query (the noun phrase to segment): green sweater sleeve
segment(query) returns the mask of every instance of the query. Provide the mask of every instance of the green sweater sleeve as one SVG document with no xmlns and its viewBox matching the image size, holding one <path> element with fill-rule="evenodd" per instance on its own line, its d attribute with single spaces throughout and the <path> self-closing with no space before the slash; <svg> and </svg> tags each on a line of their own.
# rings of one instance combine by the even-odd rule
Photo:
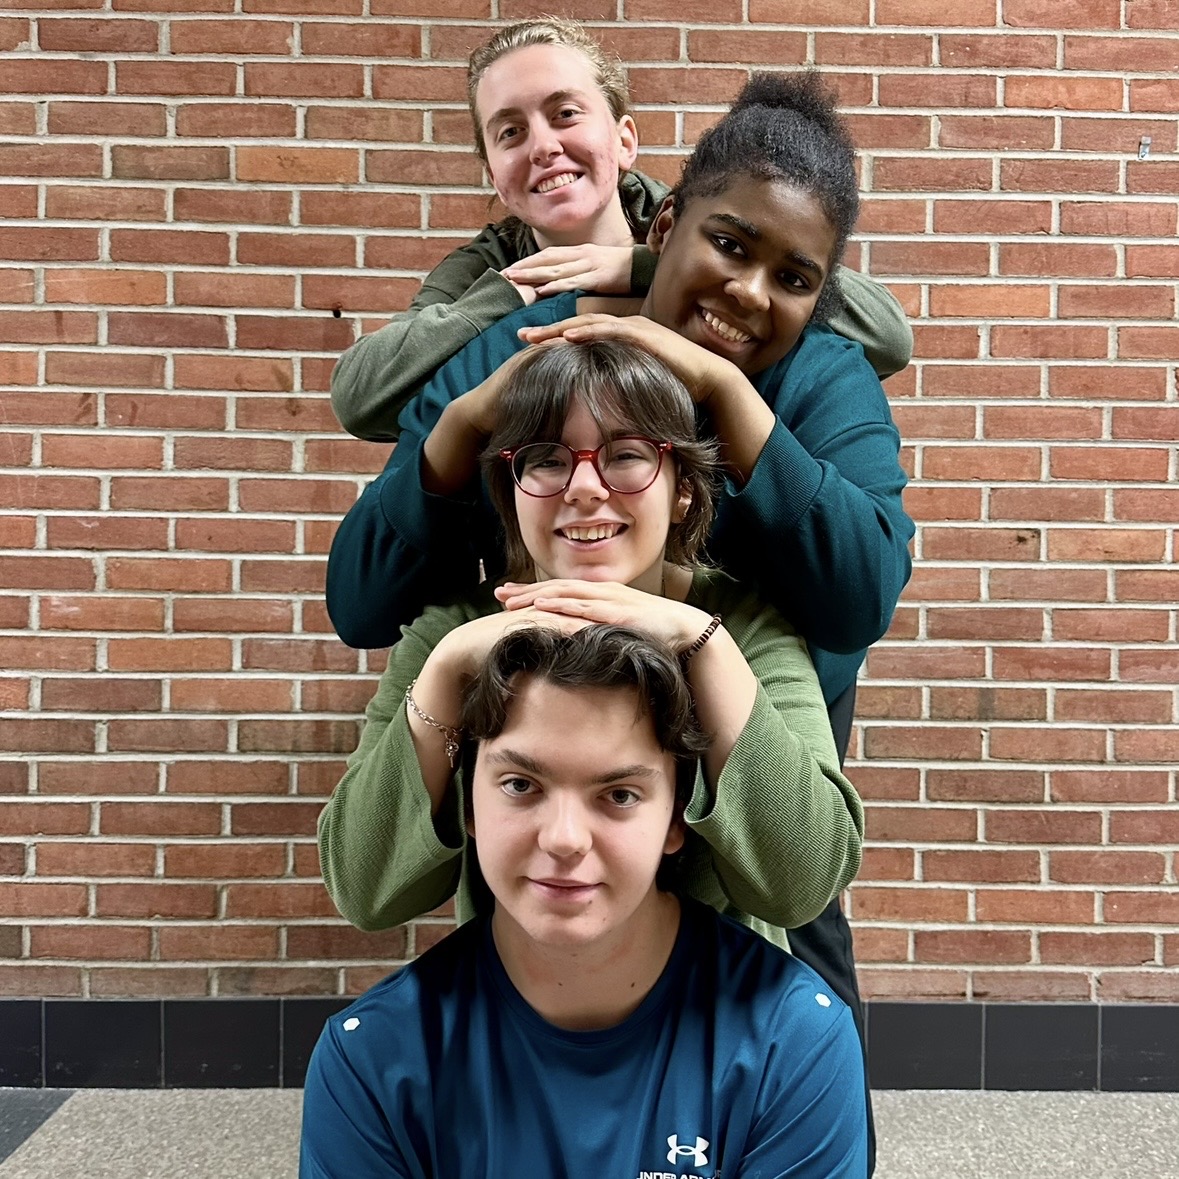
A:
<svg viewBox="0 0 1179 1179">
<path fill-rule="evenodd" d="M 451 630 L 488 610 L 475 604 L 491 596 L 485 592 L 446 607 L 430 607 L 410 626 L 402 628 L 402 638 L 392 649 L 376 693 L 368 708 L 360 743 L 320 817 L 318 831 L 321 868 L 327 889 L 341 914 L 360 929 L 379 930 L 406 922 L 440 905 L 455 893 L 460 877 L 464 839 L 456 787 L 451 788 L 436 818 L 431 815 L 430 797 L 422 780 L 405 711 L 405 692 L 440 639 Z"/>
<path fill-rule="evenodd" d="M 860 864 L 863 826 L 862 804 L 852 784 L 841 772 L 819 683 L 804 643 L 778 613 L 727 579 L 716 579 L 701 600 L 702 608 L 718 611 L 760 683 L 753 711 L 712 792 L 700 773 L 684 816 L 692 832 L 701 839 L 682 864 L 687 892 L 767 934 L 764 924 L 792 929 L 813 919 L 855 875 Z"/>
<path fill-rule="evenodd" d="M 913 343 L 912 329 L 899 302 L 885 286 L 856 271 L 840 266 L 837 271 L 844 308 L 828 321 L 828 326 L 842 336 L 859 343 L 876 372 L 883 379 L 904 369 L 911 360 Z"/>
<path fill-rule="evenodd" d="M 402 409 L 440 367 L 483 330 L 524 305 L 520 294 L 498 271 L 514 260 L 505 241 L 488 228 L 480 237 L 450 254 L 426 279 L 407 311 L 397 314 L 388 325 L 358 340 L 337 362 L 331 378 L 332 407 L 339 421 L 353 436 L 372 441 L 396 440 L 399 434 L 398 418 Z"/>
</svg>

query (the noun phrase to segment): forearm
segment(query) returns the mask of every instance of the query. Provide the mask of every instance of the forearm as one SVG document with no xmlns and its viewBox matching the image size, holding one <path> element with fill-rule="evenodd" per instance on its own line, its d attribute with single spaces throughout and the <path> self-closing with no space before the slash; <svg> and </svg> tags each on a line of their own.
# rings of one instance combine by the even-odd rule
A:
<svg viewBox="0 0 1179 1179">
<path fill-rule="evenodd" d="M 424 491 L 438 496 L 455 496 L 467 489 L 478 473 L 480 455 L 487 436 L 471 419 L 467 411 L 470 397 L 479 393 L 476 391 L 446 405 L 438 422 L 423 444 L 421 466 L 421 484 Z"/>
<path fill-rule="evenodd" d="M 338 361 L 331 378 L 333 410 L 344 428 L 356 436 L 371 440 L 395 440 L 399 435 L 398 417 L 403 409 L 440 367 L 478 334 L 524 304 L 515 287 L 495 270 L 484 270 L 457 299 L 431 287 L 425 286 L 408 311 L 398 314 L 388 325 L 358 340 Z"/>
<path fill-rule="evenodd" d="M 758 586 L 808 640 L 835 652 L 855 652 L 869 646 L 884 634 L 912 567 L 907 545 L 913 528 L 900 500 L 904 477 L 895 459 L 895 442 L 885 438 L 883 462 L 876 444 L 843 447 L 839 466 L 829 459 L 817 459 L 780 424 L 772 433 L 746 486 L 726 488 L 720 496 L 728 524 L 713 546 L 714 556 L 737 577 Z M 843 475 L 843 469 L 854 470 L 865 486 Z"/>
<path fill-rule="evenodd" d="M 687 670 L 698 721 L 711 740 L 702 762 L 705 778 L 711 790 L 715 790 L 724 768 L 749 720 L 757 694 L 757 681 L 731 635 L 721 626 L 690 659 Z"/>
</svg>

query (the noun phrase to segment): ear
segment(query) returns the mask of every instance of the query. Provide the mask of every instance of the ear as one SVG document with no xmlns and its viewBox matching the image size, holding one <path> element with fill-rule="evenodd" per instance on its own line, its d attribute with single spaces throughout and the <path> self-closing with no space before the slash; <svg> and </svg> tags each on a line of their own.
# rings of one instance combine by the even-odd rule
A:
<svg viewBox="0 0 1179 1179">
<path fill-rule="evenodd" d="M 670 824 L 663 848 L 663 855 L 671 855 L 681 850 L 685 841 L 685 827 L 682 815 L 682 807 L 677 804 L 676 812 Z"/>
<path fill-rule="evenodd" d="M 660 254 L 675 222 L 675 216 L 673 210 L 673 197 L 669 194 L 663 201 L 658 212 L 652 222 L 647 237 L 647 245 L 653 254 Z"/>
<path fill-rule="evenodd" d="M 689 482 L 685 479 L 680 481 L 678 497 L 672 511 L 671 522 L 678 525 L 683 522 L 692 503 L 693 499 L 691 488 Z"/>
<path fill-rule="evenodd" d="M 619 153 L 619 172 L 629 171 L 634 165 L 637 158 L 639 141 L 637 127 L 632 116 L 628 114 L 619 118 L 617 126 L 620 144 Z"/>
</svg>

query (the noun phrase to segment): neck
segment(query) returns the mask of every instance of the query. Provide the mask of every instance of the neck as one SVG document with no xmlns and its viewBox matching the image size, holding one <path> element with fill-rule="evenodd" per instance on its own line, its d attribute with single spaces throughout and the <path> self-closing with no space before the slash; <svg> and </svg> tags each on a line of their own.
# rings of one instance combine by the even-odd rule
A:
<svg viewBox="0 0 1179 1179">
<path fill-rule="evenodd" d="M 609 203 L 591 222 L 566 231 L 546 233 L 534 228 L 533 233 L 539 249 L 555 246 L 596 245 L 633 247 L 635 243 L 633 233 L 622 208 L 621 202 L 616 192 Z"/>
<path fill-rule="evenodd" d="M 546 1021 L 567 1030 L 595 1030 L 616 1026 L 634 1012 L 657 982 L 671 954 L 679 928 L 680 902 L 670 894 L 654 891 L 624 927 L 586 946 L 542 945 L 533 940 L 497 906 L 491 922 L 496 948 L 509 979 L 527 1003 Z"/>
</svg>

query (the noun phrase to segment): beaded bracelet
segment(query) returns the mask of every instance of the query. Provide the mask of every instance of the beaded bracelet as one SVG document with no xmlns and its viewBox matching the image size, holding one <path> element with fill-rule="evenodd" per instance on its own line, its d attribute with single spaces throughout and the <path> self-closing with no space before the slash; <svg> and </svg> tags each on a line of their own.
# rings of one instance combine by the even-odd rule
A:
<svg viewBox="0 0 1179 1179">
<path fill-rule="evenodd" d="M 722 616 L 718 612 L 712 616 L 708 625 L 696 640 L 680 654 L 680 659 L 686 665 L 690 660 L 707 642 L 720 626 L 722 622 Z"/>
<path fill-rule="evenodd" d="M 416 683 L 416 679 L 407 686 L 405 698 L 408 707 L 424 724 L 441 732 L 445 742 L 445 750 L 451 769 L 455 767 L 461 747 L 463 733 L 462 729 L 445 725 L 423 711 L 417 704 L 412 695 L 413 689 Z"/>
</svg>

